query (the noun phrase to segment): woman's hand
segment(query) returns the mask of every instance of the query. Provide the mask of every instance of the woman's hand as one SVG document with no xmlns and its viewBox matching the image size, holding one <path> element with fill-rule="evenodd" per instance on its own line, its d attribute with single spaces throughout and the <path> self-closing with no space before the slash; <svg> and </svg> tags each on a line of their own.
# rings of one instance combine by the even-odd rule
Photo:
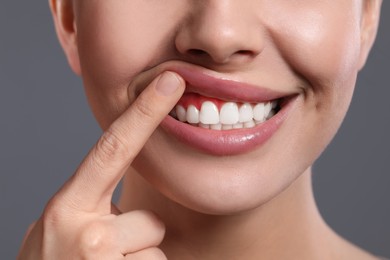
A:
<svg viewBox="0 0 390 260">
<path fill-rule="evenodd" d="M 164 72 L 153 80 L 132 105 L 118 118 L 102 136 L 83 161 L 76 172 L 55 195 L 48 203 L 40 219 L 29 228 L 25 237 L 18 259 L 57 259 L 148 259 L 167 259 L 157 247 L 163 239 L 165 231 L 164 224 L 151 212 L 141 210 L 124 213 L 120 213 L 111 203 L 112 196 L 116 186 L 124 174 L 157 126 L 174 106 L 183 93 L 185 84 L 183 79 L 174 72 Z"/>
</svg>

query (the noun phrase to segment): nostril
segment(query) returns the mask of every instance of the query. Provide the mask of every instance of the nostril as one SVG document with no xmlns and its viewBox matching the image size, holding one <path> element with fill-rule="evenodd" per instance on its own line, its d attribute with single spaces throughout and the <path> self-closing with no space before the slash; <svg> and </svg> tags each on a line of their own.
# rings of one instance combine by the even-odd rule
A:
<svg viewBox="0 0 390 260">
<path fill-rule="evenodd" d="M 216 63 L 222 64 L 231 61 L 243 61 L 248 60 L 257 55 L 253 52 L 254 51 L 242 49 L 244 50 L 238 50 L 232 54 L 226 55 L 223 53 L 218 53 L 218 51 L 216 51 L 212 52 L 213 56 L 208 52 L 202 49 L 198 48 L 187 49 L 186 53 L 188 56 L 194 59 L 209 59 Z"/>
<path fill-rule="evenodd" d="M 188 53 L 193 56 L 203 56 L 207 54 L 208 53 L 200 49 L 190 49 L 189 51 L 188 49 Z"/>
<path fill-rule="evenodd" d="M 256 54 L 252 51 L 248 50 L 240 50 L 239 52 L 238 50 L 235 54 L 239 56 L 248 57 L 256 56 L 254 55 Z"/>
<path fill-rule="evenodd" d="M 206 51 L 199 49 L 191 49 L 189 51 L 188 49 L 188 53 L 191 55 L 196 56 L 206 55 L 207 53 Z M 238 51 L 234 54 L 237 54 L 245 56 L 249 56 L 253 55 L 253 52 L 249 50 L 241 50 L 239 51 Z"/>
<path fill-rule="evenodd" d="M 241 51 L 237 51 L 236 54 L 247 55 L 251 55 L 254 53 L 248 50 L 239 50 Z"/>
</svg>

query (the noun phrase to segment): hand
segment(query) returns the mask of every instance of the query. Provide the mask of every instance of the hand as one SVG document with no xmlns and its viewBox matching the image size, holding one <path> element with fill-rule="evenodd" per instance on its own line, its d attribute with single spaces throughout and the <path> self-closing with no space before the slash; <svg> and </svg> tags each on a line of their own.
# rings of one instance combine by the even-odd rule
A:
<svg viewBox="0 0 390 260">
<path fill-rule="evenodd" d="M 164 118 L 171 110 L 183 93 L 185 84 L 183 79 L 174 72 L 163 72 L 150 83 L 136 100 L 105 132 L 83 161 L 75 173 L 54 196 L 48 203 L 40 219 L 32 225 L 27 232 L 18 257 L 19 260 L 30 259 L 124 259 L 166 259 L 165 255 L 157 247 L 163 239 L 165 231 L 164 225 L 152 212 L 139 210 L 125 213 L 120 213 L 111 203 L 113 193 L 120 180 L 150 136 Z"/>
</svg>

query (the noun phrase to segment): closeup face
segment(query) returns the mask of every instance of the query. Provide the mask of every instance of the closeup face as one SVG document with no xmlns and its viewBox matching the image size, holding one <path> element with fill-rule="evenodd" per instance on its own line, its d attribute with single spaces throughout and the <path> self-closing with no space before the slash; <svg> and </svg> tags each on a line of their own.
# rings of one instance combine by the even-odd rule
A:
<svg viewBox="0 0 390 260">
<path fill-rule="evenodd" d="M 132 103 L 146 85 L 163 71 L 175 71 L 187 81 L 186 93 L 173 111 L 156 130 L 133 164 L 134 169 L 165 196 L 187 207 L 203 212 L 217 214 L 228 214 L 254 208 L 276 196 L 312 165 L 337 131 L 349 106 L 358 72 L 364 64 L 376 32 L 380 0 L 301 0 L 293 1 L 271 0 L 182 0 L 152 1 L 84 0 L 80 1 L 62 0 L 64 14 L 55 16 L 57 30 L 72 69 L 82 76 L 90 105 L 99 124 L 104 130 Z"/>
</svg>

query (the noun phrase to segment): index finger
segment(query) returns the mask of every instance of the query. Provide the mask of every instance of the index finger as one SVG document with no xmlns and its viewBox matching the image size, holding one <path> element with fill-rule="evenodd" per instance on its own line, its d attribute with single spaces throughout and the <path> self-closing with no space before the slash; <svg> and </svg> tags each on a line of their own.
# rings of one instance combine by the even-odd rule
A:
<svg viewBox="0 0 390 260">
<path fill-rule="evenodd" d="M 96 144 L 90 151 L 79 167 L 77 171 L 59 192 L 56 196 L 64 198 L 67 203 L 71 203 L 80 210 L 106 213 L 110 213 L 112 195 L 115 188 L 134 159 L 158 125 L 173 108 L 183 93 L 185 84 L 183 79 L 177 73 L 166 71 L 153 80 L 134 102 L 103 134 Z"/>
</svg>

